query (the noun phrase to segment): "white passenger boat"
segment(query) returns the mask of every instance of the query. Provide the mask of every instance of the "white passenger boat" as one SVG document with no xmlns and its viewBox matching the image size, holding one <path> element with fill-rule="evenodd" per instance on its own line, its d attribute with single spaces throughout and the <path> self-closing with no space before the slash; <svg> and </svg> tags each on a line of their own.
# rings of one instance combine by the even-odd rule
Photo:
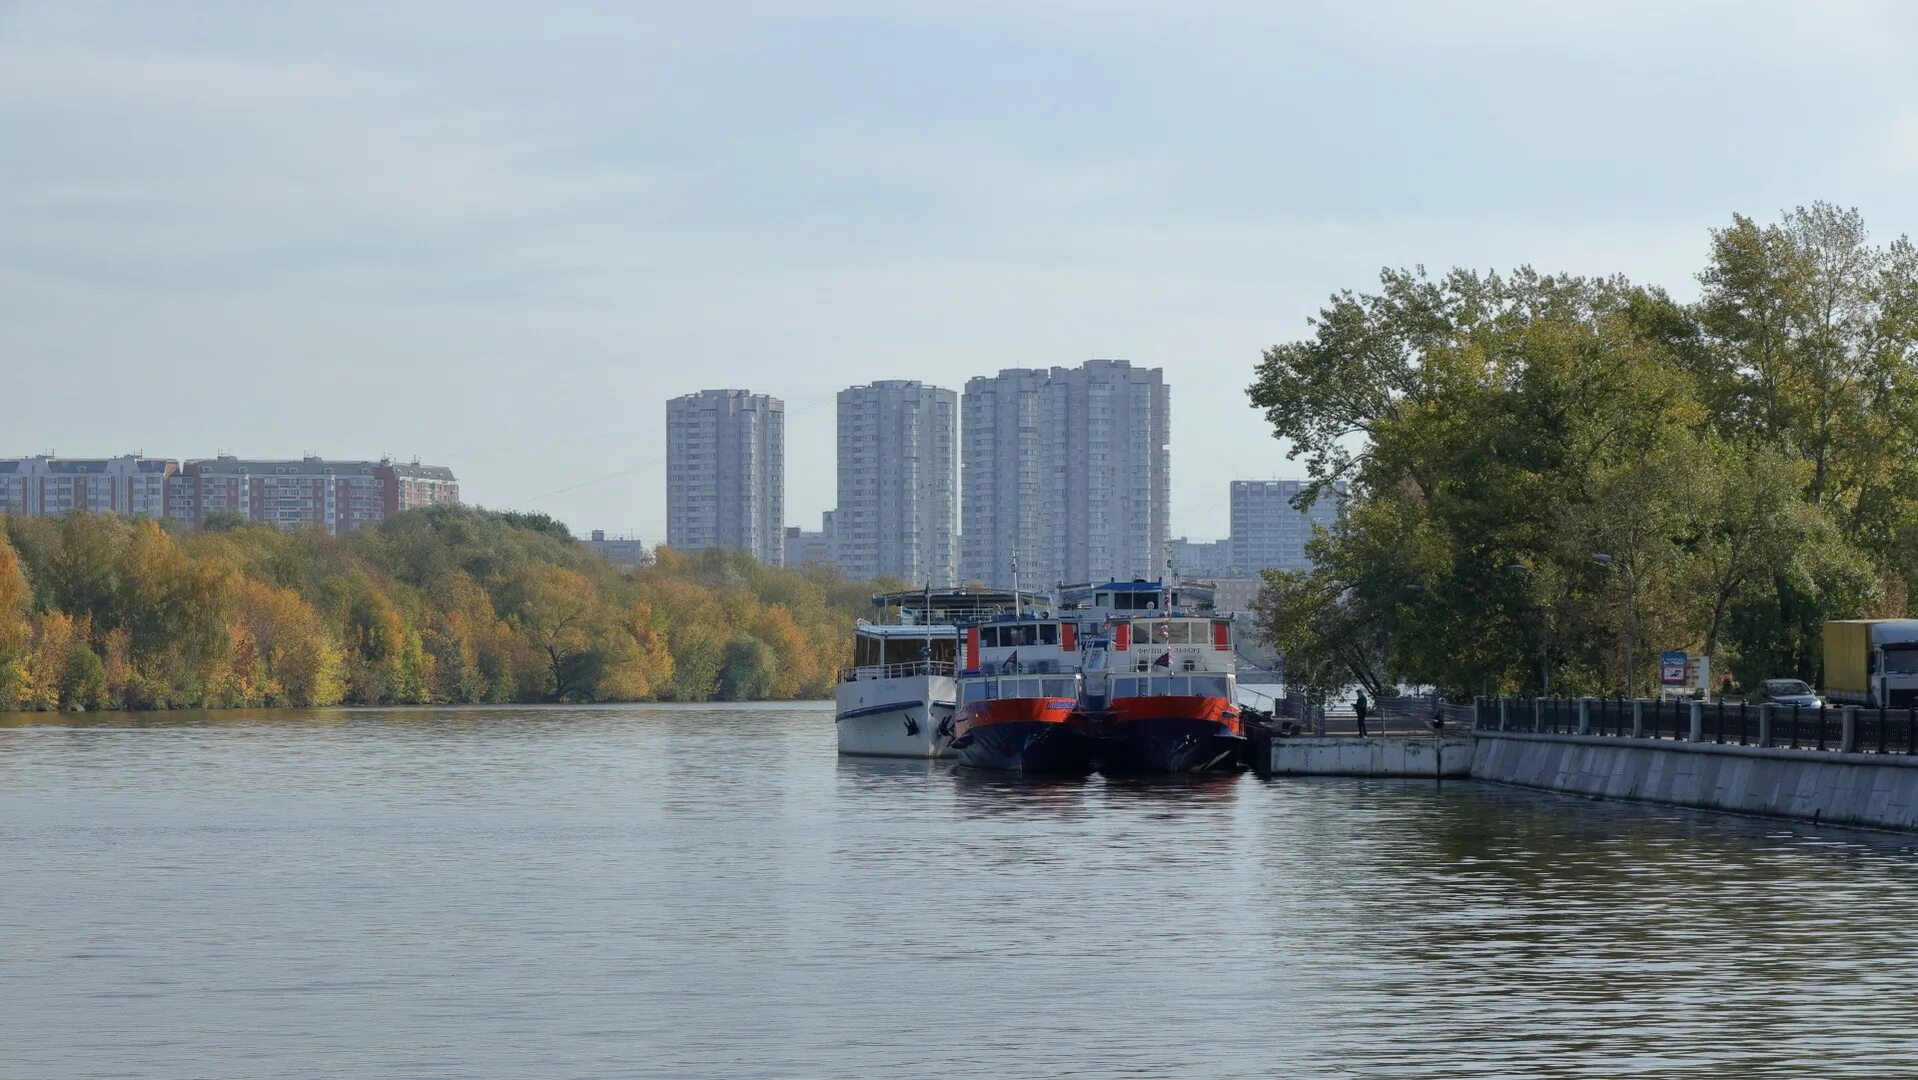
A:
<svg viewBox="0 0 1918 1080">
<path fill-rule="evenodd" d="M 889 615 L 897 607 L 897 621 L 876 624 L 863 621 L 856 626 L 853 665 L 842 672 L 836 688 L 836 725 L 840 754 L 925 758 L 950 756 L 956 704 L 959 632 L 954 623 L 969 623 L 1018 609 L 1022 597 L 1031 604 L 1031 595 L 1004 591 L 926 590 L 877 595 L 873 600 Z"/>
</svg>

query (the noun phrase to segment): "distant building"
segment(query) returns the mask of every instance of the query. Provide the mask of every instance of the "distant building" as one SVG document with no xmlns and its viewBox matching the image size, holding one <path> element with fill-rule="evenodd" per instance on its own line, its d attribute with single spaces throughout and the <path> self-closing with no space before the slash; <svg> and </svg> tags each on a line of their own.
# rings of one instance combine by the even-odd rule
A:
<svg viewBox="0 0 1918 1080">
<path fill-rule="evenodd" d="M 1049 552 L 1042 530 L 1049 525 L 1043 503 L 1046 438 L 1042 438 L 1041 396 L 1050 375 L 1043 369 L 1004 369 L 995 376 L 974 377 L 966 383 L 962 401 L 962 524 L 960 578 L 999 587 L 1009 587 L 1012 556 L 1018 552 L 1022 563 L 1022 585 L 1032 585 L 1044 551 Z"/>
<path fill-rule="evenodd" d="M 332 460 L 309 456 L 298 459 L 240 459 L 231 455 L 190 461 L 166 480 L 166 514 L 180 524 L 196 528 L 215 512 L 231 511 L 250 521 L 290 528 L 319 528 L 336 535 L 381 522 L 402 511 L 459 501 L 458 482 L 448 467 L 379 460 Z"/>
<path fill-rule="evenodd" d="M 177 461 L 130 454 L 108 458 L 64 458 L 44 455 L 0 461 L 0 511 L 29 516 L 51 516 L 77 509 L 89 512 L 160 517 L 165 515 L 167 479 L 178 471 Z"/>
<path fill-rule="evenodd" d="M 1264 584 L 1262 577 L 1225 577 L 1212 579 L 1211 583 L 1214 587 L 1214 609 L 1219 612 L 1240 613 L 1250 612 Z"/>
<path fill-rule="evenodd" d="M 1235 573 L 1230 540 L 1196 541 L 1181 537 L 1170 540 L 1170 557 L 1174 571 L 1182 580 L 1212 580 L 1232 577 Z"/>
<path fill-rule="evenodd" d="M 887 576 L 944 587 L 952 586 L 957 572 L 957 470 L 959 394 L 915 381 L 887 380 L 845 389 L 838 394 L 837 467 L 838 491 L 832 557 L 849 578 L 863 579 Z"/>
<path fill-rule="evenodd" d="M 822 513 L 822 528 L 818 531 L 806 531 L 797 526 L 789 526 L 786 531 L 785 551 L 786 565 L 795 567 L 820 564 L 834 564 L 833 534 L 835 517 L 833 510 Z"/>
<path fill-rule="evenodd" d="M 640 566 L 646 562 L 646 551 L 643 543 L 638 537 L 622 536 L 608 537 L 604 530 L 591 530 L 590 538 L 581 542 L 611 563 L 623 566 Z"/>
<path fill-rule="evenodd" d="M 1329 529 L 1336 525 L 1343 512 L 1348 485 L 1337 481 L 1331 493 L 1302 511 L 1291 504 L 1309 482 L 1296 480 L 1261 481 L 1241 480 L 1230 482 L 1231 546 L 1235 567 L 1249 573 L 1267 569 L 1302 570 L 1312 565 L 1305 548 L 1317 528 Z"/>
<path fill-rule="evenodd" d="M 1169 434 L 1170 396 L 1161 369 L 1134 368 L 1124 360 L 1093 359 L 1076 368 L 1010 369 L 966 383 L 963 467 L 966 480 L 962 577 L 1001 587 L 1009 585 L 1012 555 L 1018 555 L 1021 584 L 1043 587 L 1057 583 L 1163 577 L 1168 549 L 1170 485 Z"/>
<path fill-rule="evenodd" d="M 743 390 L 707 390 L 671 399 L 667 404 L 667 544 L 676 550 L 691 551 L 720 546 L 746 550 L 765 565 L 781 565 L 784 561 L 784 409 L 781 400 Z"/>
</svg>

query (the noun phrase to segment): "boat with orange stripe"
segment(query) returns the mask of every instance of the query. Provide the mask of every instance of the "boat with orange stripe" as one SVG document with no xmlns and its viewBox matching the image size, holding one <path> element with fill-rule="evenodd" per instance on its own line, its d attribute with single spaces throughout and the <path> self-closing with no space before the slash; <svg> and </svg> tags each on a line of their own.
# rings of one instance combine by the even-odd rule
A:
<svg viewBox="0 0 1918 1080">
<path fill-rule="evenodd" d="M 1236 662 L 1230 619 L 1192 613 L 1180 608 L 1181 591 L 1197 596 L 1200 590 L 1139 581 L 1099 585 L 1090 609 L 1102 616 L 1097 637 L 1088 636 L 1082 709 L 1097 739 L 1100 770 L 1109 773 L 1190 773 L 1236 768 L 1241 761 L 1245 739 L 1236 697 Z"/>
<path fill-rule="evenodd" d="M 958 710 L 952 747 L 961 765 L 974 768 L 1033 773 L 1085 773 L 1092 770 L 1094 743 L 1090 726 L 1078 710 L 1082 681 L 1077 669 L 1077 626 L 1052 616 L 1021 615 L 968 626 L 965 632 L 966 668 L 958 679 Z"/>
</svg>

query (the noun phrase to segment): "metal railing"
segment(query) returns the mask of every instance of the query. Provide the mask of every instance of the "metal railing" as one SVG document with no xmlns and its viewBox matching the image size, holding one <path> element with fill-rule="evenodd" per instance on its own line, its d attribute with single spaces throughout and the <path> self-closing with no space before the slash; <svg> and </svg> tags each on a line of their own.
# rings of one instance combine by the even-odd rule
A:
<svg viewBox="0 0 1918 1080">
<path fill-rule="evenodd" d="M 1764 706 L 1744 702 L 1593 698 L 1480 698 L 1472 726 L 1477 730 L 1677 741 L 1691 741 L 1693 705 L 1699 709 L 1697 738 L 1701 743 L 1871 754 L 1918 756 L 1918 708 Z M 1848 712 L 1851 741 L 1846 741 Z"/>
<path fill-rule="evenodd" d="M 865 665 L 843 668 L 839 672 L 839 682 L 848 682 L 920 676 L 953 676 L 955 672 L 954 664 L 949 661 L 916 660 L 907 662 L 882 665 Z"/>
</svg>

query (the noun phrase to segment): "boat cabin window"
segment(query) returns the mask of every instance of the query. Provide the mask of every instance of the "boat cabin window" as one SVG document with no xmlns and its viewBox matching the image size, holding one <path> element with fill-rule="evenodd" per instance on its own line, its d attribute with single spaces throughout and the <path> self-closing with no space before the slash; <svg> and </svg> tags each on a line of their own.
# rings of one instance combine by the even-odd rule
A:
<svg viewBox="0 0 1918 1080">
<path fill-rule="evenodd" d="M 1044 694 L 1049 697 L 1060 698 L 1076 698 L 1078 694 L 1077 680 L 1070 678 L 1055 678 L 1043 679 Z"/>
<path fill-rule="evenodd" d="M 949 664 L 955 661 L 958 641 L 951 637 L 935 637 L 928 641 L 926 637 L 906 636 L 884 636 L 860 634 L 856 636 L 854 665 L 860 667 L 908 664 L 928 659 L 935 662 Z"/>
<path fill-rule="evenodd" d="M 1209 644 L 1209 624 L 1194 620 L 1166 619 L 1134 619 L 1132 632 L 1135 640 L 1165 645 Z"/>
<path fill-rule="evenodd" d="M 1225 675 L 1157 675 L 1151 676 L 1116 678 L 1112 681 L 1111 697 L 1156 696 L 1200 696 L 1229 697 L 1229 682 Z"/>
<path fill-rule="evenodd" d="M 1058 642 L 1058 627 L 1056 623 L 1020 623 L 984 627 L 980 628 L 980 644 L 982 648 L 1018 647 L 1043 644 L 1055 646 Z"/>
</svg>

